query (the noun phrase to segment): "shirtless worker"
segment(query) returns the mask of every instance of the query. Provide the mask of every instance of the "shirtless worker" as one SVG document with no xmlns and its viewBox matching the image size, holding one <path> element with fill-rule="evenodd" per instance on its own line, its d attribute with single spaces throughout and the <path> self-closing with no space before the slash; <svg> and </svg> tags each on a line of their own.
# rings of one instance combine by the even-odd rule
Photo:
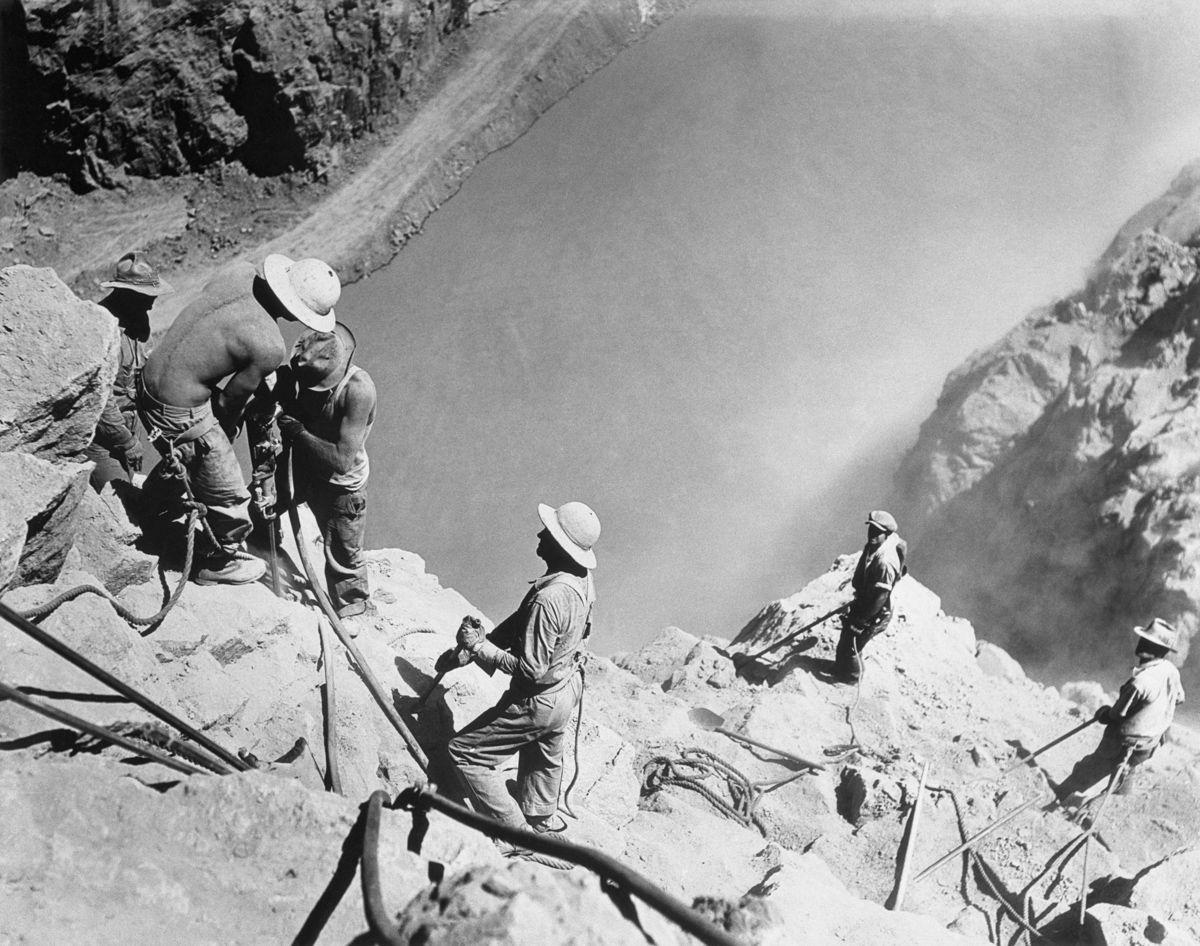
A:
<svg viewBox="0 0 1200 946">
<path fill-rule="evenodd" d="M 1178 669 L 1168 655 L 1177 651 L 1179 634 L 1174 625 L 1155 617 L 1147 626 L 1133 628 L 1137 639 L 1135 651 L 1138 661 L 1129 679 L 1123 684 L 1114 705 L 1101 707 L 1095 718 L 1106 725 L 1099 746 L 1076 763 L 1072 771 L 1055 790 L 1062 803 L 1072 802 L 1101 782 L 1121 773 L 1121 781 L 1114 789 L 1117 794 L 1130 794 L 1134 783 L 1134 770 L 1151 757 L 1162 742 L 1173 720 L 1176 706 L 1185 699 Z"/>
<path fill-rule="evenodd" d="M 295 502 L 307 502 L 323 535 L 326 549 L 326 579 L 330 600 L 341 618 L 361 614 L 367 609 L 369 597 L 368 577 L 362 553 L 366 521 L 367 487 L 370 466 L 365 444 L 376 416 L 376 389 L 367 371 L 352 363 L 357 341 L 348 326 L 337 322 L 332 332 L 308 331 L 296 341 L 289 362 L 278 370 L 273 388 L 263 384 L 248 411 L 257 418 L 269 418 L 277 403 L 281 412 L 276 419 L 282 437 L 291 444 Z"/>
<path fill-rule="evenodd" d="M 595 594 L 591 571 L 597 563 L 593 547 L 600 534 L 600 523 L 594 512 L 584 503 L 570 501 L 557 509 L 539 504 L 542 525 L 535 554 L 546 563 L 546 574 L 535 580 L 517 610 L 485 637 L 477 623 L 464 621 L 458 632 L 458 648 L 445 651 L 434 667 L 440 672 L 473 661 L 491 675 L 498 669 L 512 676 L 510 686 L 497 704 L 482 714 L 451 739 L 448 752 L 478 805 L 478 811 L 511 826 L 544 832 L 561 830 L 566 826 L 552 821 L 558 807 L 565 733 L 582 693 L 580 665 L 584 640 L 589 635 Z M 517 789 L 519 808 L 508 792 L 499 767 L 515 753 L 519 758 Z"/>
<path fill-rule="evenodd" d="M 288 352 L 277 323 L 296 320 L 317 331 L 330 332 L 335 324 L 334 307 L 341 293 L 338 277 L 326 263 L 312 258 L 295 261 L 275 253 L 264 260 L 261 274 L 245 262 L 229 267 L 205 286 L 199 299 L 184 308 L 147 360 L 138 382 L 138 410 L 156 448 L 166 458 L 174 449 L 189 479 L 196 500 L 204 505 L 217 548 L 198 549 L 194 578 L 199 584 L 255 582 L 265 571 L 265 563 L 244 553 L 244 540 L 253 527 L 249 513 L 250 496 L 232 446 L 247 402 L 264 378 L 278 367 Z M 162 504 L 183 494 L 183 486 L 167 462 L 158 463 L 143 489 L 148 500 Z"/>
<path fill-rule="evenodd" d="M 858 683 L 863 671 L 861 654 L 869 641 L 887 629 L 892 615 L 891 596 L 895 584 L 906 572 L 905 560 L 907 545 L 899 536 L 897 522 L 891 514 L 882 510 L 873 510 L 867 516 L 867 540 L 860 555 L 852 580 L 854 596 L 842 619 L 841 632 L 837 646 L 834 675 L 841 683 Z"/>
<path fill-rule="evenodd" d="M 146 344 L 150 334 L 149 313 L 157 298 L 173 291 L 171 286 L 159 276 L 156 270 L 137 253 L 127 253 L 117 262 L 109 280 L 101 283 L 101 287 L 110 290 L 98 303 L 115 317 L 121 330 L 118 367 L 110 394 L 96 427 L 92 442 L 84 453 L 95 464 L 89 481 L 98 492 L 106 482 L 121 478 L 121 471 L 127 476 L 142 472 L 143 452 L 137 433 L 134 376 L 144 366 L 147 353 Z"/>
</svg>

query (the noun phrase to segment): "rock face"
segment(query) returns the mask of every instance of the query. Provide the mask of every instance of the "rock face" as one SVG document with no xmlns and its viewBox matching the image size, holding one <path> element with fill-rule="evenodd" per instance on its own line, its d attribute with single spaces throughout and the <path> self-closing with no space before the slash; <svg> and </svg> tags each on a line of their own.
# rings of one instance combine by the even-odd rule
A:
<svg viewBox="0 0 1200 946">
<path fill-rule="evenodd" d="M 1184 170 L 1167 194 L 1135 216 L 1120 232 L 1081 291 L 1033 314 L 993 346 L 977 354 L 948 378 L 939 403 L 898 474 L 899 504 L 914 544 L 912 560 L 924 579 L 939 588 L 954 611 L 965 614 L 995 639 L 1056 673 L 1119 673 L 1131 658 L 1130 627 L 1157 613 L 1193 635 L 1200 619 L 1200 512 L 1196 498 L 1200 464 L 1200 310 L 1195 243 L 1200 232 L 1200 169 L 1199 165 Z M 1184 668 L 1192 685 L 1200 681 L 1196 668 Z"/>
<path fill-rule="evenodd" d="M 73 543 L 77 528 L 79 504 L 87 488 L 90 466 L 86 464 L 54 464 L 29 454 L 10 452 L 0 454 L 0 544 L 0 591 L 16 585 L 55 580 Z"/>
<path fill-rule="evenodd" d="M 180 174 L 237 159 L 254 173 L 273 174 L 295 169 L 322 170 L 337 161 L 337 146 L 367 129 L 375 119 L 395 109 L 422 71 L 429 67 L 445 33 L 466 23 L 476 9 L 498 7 L 496 0 L 483 5 L 465 0 L 366 0 L 362 3 L 329 5 L 308 0 L 282 6 L 249 0 L 228 3 L 211 0 L 128 0 L 97 6 L 54 0 L 25 0 L 29 72 L 9 93 L 32 97 L 31 122 L 18 128 L 33 142 L 17 150 L 31 155 L 38 173 L 67 172 L 78 187 L 109 185 L 124 172 L 151 177 Z"/>
<path fill-rule="evenodd" d="M 18 265 L 0 270 L 0 378 L 4 378 L 4 396 L 0 401 L 0 451 L 18 450 L 52 460 L 78 461 L 91 438 L 116 372 L 120 333 L 115 319 L 99 306 L 81 301 L 51 270 Z"/>
</svg>

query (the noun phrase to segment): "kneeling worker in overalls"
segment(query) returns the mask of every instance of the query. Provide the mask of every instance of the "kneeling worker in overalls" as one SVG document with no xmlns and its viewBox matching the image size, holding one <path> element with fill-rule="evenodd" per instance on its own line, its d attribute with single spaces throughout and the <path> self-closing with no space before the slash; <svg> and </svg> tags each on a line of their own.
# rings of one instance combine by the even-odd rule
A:
<svg viewBox="0 0 1200 946">
<path fill-rule="evenodd" d="M 870 511 L 867 520 L 867 540 L 859 558 L 852 580 L 854 598 L 843 616 L 835 663 L 835 675 L 840 682 L 855 683 L 861 678 L 863 668 L 861 654 L 870 640 L 887 629 L 892 616 L 891 595 L 896 582 L 906 573 L 905 560 L 907 545 L 898 535 L 898 526 L 894 517 L 885 510 Z"/>
<path fill-rule="evenodd" d="M 1179 671 L 1168 655 L 1178 649 L 1178 631 L 1167 622 L 1155 617 L 1148 626 L 1133 628 L 1137 639 L 1135 653 L 1139 662 L 1121 688 L 1115 705 L 1103 707 L 1096 713 L 1096 719 L 1107 725 L 1098 747 L 1077 762 L 1072 771 L 1057 788 L 1058 798 L 1065 803 L 1075 801 L 1103 780 L 1119 776 L 1121 780 L 1114 788 L 1116 794 L 1128 794 L 1132 791 L 1134 770 L 1151 757 L 1162 742 L 1174 718 L 1175 707 L 1185 699 Z"/>
<path fill-rule="evenodd" d="M 594 512 L 584 503 L 569 502 L 556 509 L 539 504 L 539 515 L 544 527 L 538 534 L 537 554 L 547 565 L 545 574 L 534 582 L 517 610 L 487 635 L 466 621 L 459 631 L 458 649 L 445 652 L 437 662 L 439 672 L 472 660 L 490 674 L 498 669 L 512 676 L 511 684 L 497 705 L 480 715 L 449 742 L 449 753 L 477 804 L 479 811 L 511 826 L 542 831 L 559 831 L 566 825 L 554 817 L 558 806 L 566 730 L 581 696 L 582 682 L 579 670 L 584 640 L 589 633 L 595 594 L 590 570 L 597 565 L 593 547 L 600 534 L 600 523 Z M 507 790 L 499 767 L 514 754 L 518 754 L 518 806 Z"/>
</svg>

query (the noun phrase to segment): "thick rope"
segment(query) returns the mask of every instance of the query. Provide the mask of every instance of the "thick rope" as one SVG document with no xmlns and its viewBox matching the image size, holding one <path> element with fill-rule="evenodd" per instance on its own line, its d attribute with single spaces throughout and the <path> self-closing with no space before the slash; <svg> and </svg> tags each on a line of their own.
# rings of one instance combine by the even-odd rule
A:
<svg viewBox="0 0 1200 946">
<path fill-rule="evenodd" d="M 578 820 L 578 816 L 570 806 L 570 796 L 578 780 L 580 772 L 580 735 L 583 716 L 586 675 L 582 662 L 578 668 L 581 680 L 581 688 L 576 717 L 573 749 L 574 769 L 571 779 L 563 795 L 560 805 L 561 809 L 572 818 Z"/>
<path fill-rule="evenodd" d="M 164 606 L 152 615 L 139 616 L 127 608 L 106 588 L 92 583 L 85 583 L 75 586 L 32 608 L 16 612 L 30 621 L 40 621 L 64 604 L 85 594 L 94 594 L 106 599 L 117 613 L 128 623 L 135 626 L 154 626 L 162 622 L 179 601 L 191 572 L 194 554 L 195 531 L 194 526 L 198 518 L 204 518 L 198 507 L 194 506 L 189 511 L 185 557 L 179 580 Z"/>
<path fill-rule="evenodd" d="M 754 826 L 766 837 L 767 831 L 755 812 L 763 793 L 758 786 L 734 766 L 707 750 L 690 747 L 684 749 L 677 760 L 662 755 L 651 759 L 644 768 L 644 792 L 655 792 L 666 786 L 680 787 L 700 795 L 725 816 L 745 827 Z M 732 801 L 726 801 L 704 782 L 712 774 L 724 778 Z"/>
</svg>

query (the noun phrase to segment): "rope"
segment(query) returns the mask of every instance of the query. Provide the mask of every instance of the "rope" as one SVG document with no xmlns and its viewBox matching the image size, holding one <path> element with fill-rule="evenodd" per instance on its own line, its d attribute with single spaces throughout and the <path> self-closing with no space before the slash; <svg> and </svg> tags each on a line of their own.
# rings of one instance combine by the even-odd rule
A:
<svg viewBox="0 0 1200 946">
<path fill-rule="evenodd" d="M 699 794 L 725 816 L 746 827 L 754 826 L 766 837 L 767 831 L 755 812 L 763 791 L 737 768 L 709 751 L 694 747 L 684 748 L 678 760 L 663 755 L 651 759 L 644 768 L 644 793 L 655 792 L 666 786 L 676 786 Z M 725 800 L 703 782 L 712 774 L 724 778 L 732 801 Z"/>
<path fill-rule="evenodd" d="M 0 617 L 83 671 L 186 736 L 210 752 L 235 770 L 246 770 L 248 766 L 227 750 L 181 719 L 112 675 L 26 618 L 4 603 L 0 601 Z"/>
<path fill-rule="evenodd" d="M 572 809 L 569 802 L 570 796 L 578 780 L 580 772 L 580 736 L 583 714 L 583 709 L 586 680 L 585 668 L 581 662 L 578 668 L 581 679 L 581 690 L 577 710 L 573 749 L 574 769 L 572 777 L 563 796 L 560 806 L 564 812 L 572 818 L 578 820 L 578 816 Z"/>
<path fill-rule="evenodd" d="M 0 697 L 6 698 L 34 712 L 99 739 L 122 747 L 140 756 L 151 760 L 187 775 L 200 775 L 205 774 L 201 769 L 145 746 L 141 746 L 129 739 L 51 706 L 35 701 L 19 690 L 0 681 Z"/>
<path fill-rule="evenodd" d="M 581 866 L 599 875 L 603 880 L 628 891 L 707 946 L 745 946 L 744 942 L 717 926 L 640 874 L 603 852 L 556 837 L 513 827 L 472 811 L 441 796 L 416 785 L 402 791 L 395 802 L 397 806 L 420 815 L 432 808 L 464 825 L 532 852 Z"/>
<path fill-rule="evenodd" d="M 198 519 L 204 520 L 197 503 L 189 511 L 185 557 L 179 580 L 164 606 L 150 616 L 139 616 L 127 608 L 107 589 L 97 584 L 85 583 L 75 586 L 32 608 L 17 613 L 31 621 L 40 621 L 64 604 L 85 594 L 94 594 L 106 599 L 120 616 L 130 625 L 152 627 L 162 622 L 179 601 L 191 571 L 194 556 L 195 524 Z"/>
</svg>

